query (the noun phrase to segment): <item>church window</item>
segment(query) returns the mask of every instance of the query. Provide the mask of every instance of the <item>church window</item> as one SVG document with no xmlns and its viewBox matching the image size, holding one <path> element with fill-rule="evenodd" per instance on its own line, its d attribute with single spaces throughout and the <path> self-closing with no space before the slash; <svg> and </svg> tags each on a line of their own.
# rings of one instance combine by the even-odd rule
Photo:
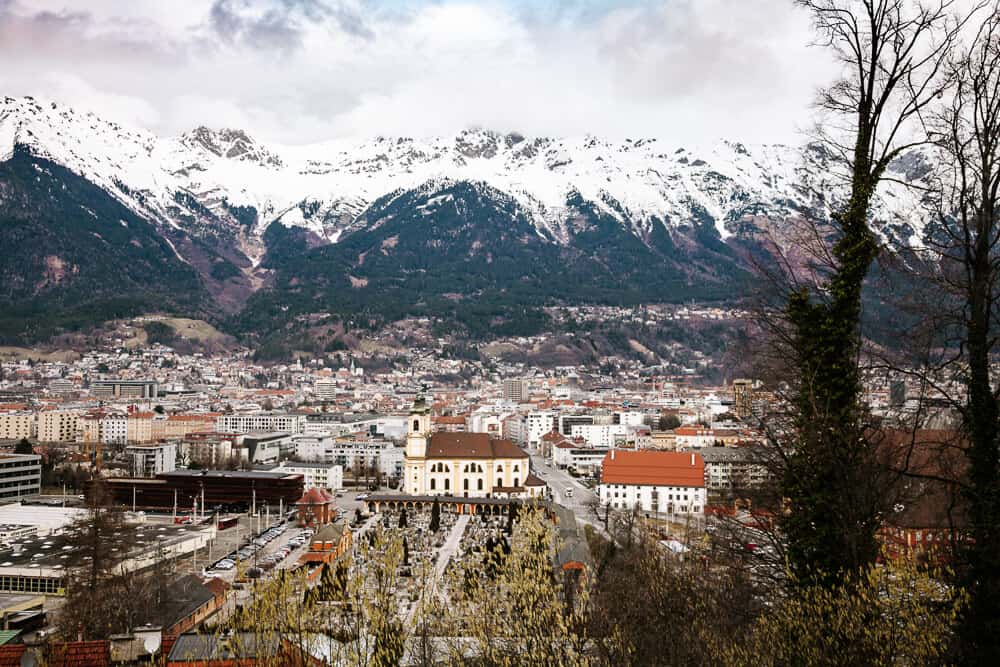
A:
<svg viewBox="0 0 1000 667">
<path fill-rule="evenodd" d="M 419 432 L 420 429 L 419 424 L 419 420 L 414 419 L 413 424 L 413 429 L 412 427 L 413 432 Z"/>
<path fill-rule="evenodd" d="M 467 491 L 469 488 L 469 481 L 467 478 L 463 480 L 463 489 Z"/>
<path fill-rule="evenodd" d="M 450 480 L 446 478 L 444 481 L 444 490 L 450 490 Z"/>
<path fill-rule="evenodd" d="M 430 489 L 432 490 L 436 490 L 436 480 L 432 478 L 430 481 Z"/>
<path fill-rule="evenodd" d="M 515 464 L 513 468 L 513 472 L 519 472 L 519 465 L 517 465 Z"/>
<path fill-rule="evenodd" d="M 519 485 L 519 479 L 518 477 L 514 477 L 513 481 L 513 485 L 514 487 L 518 487 Z"/>
<path fill-rule="evenodd" d="M 477 480 L 477 490 L 483 490 L 483 478 L 482 480 L 481 478 Z"/>
<path fill-rule="evenodd" d="M 498 487 L 502 487 L 503 483 L 502 484 L 502 479 L 498 477 L 496 482 L 496 486 Z"/>
</svg>

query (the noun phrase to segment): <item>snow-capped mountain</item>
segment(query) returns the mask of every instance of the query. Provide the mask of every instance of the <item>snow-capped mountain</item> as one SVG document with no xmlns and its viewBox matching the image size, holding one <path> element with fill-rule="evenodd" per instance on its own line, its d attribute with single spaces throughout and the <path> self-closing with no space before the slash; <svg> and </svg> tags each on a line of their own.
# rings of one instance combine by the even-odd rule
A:
<svg viewBox="0 0 1000 667">
<path fill-rule="evenodd" d="M 662 140 L 637 138 L 614 143 L 596 137 L 534 138 L 474 129 L 455 136 L 423 140 L 381 137 L 365 141 L 340 140 L 301 146 L 264 145 L 240 130 L 198 128 L 179 137 L 161 138 L 147 131 L 131 129 L 55 103 L 43 103 L 30 98 L 5 98 L 0 106 L 0 159 L 19 143 L 89 179 L 137 211 L 165 224 L 185 226 L 202 211 L 177 200 L 184 194 L 225 221 L 234 221 L 230 207 L 250 208 L 256 213 L 247 241 L 260 236 L 271 221 L 305 228 L 331 243 L 354 229 L 359 215 L 378 197 L 438 180 L 479 181 L 514 197 L 529 214 L 540 234 L 560 244 L 569 241 L 567 198 L 574 193 L 602 208 L 640 238 L 646 238 L 653 224 L 680 225 L 704 212 L 711 216 L 722 240 L 741 230 L 741 223 L 757 218 L 777 220 L 809 210 L 822 213 L 840 185 L 833 161 L 821 151 L 781 145 L 751 146 L 726 141 L 703 149 L 668 146 Z M 881 213 L 887 221 L 908 216 L 911 200 L 906 189 L 886 186 Z M 242 250 L 257 261 L 261 248 L 252 243 Z"/>
<path fill-rule="evenodd" d="M 249 295 L 276 281 L 276 262 L 268 260 L 278 227 L 303 234 L 298 251 L 340 245 L 354 235 L 378 236 L 379 228 L 404 216 L 418 224 L 420 219 L 455 213 L 474 225 L 470 210 L 487 211 L 497 225 L 496 211 L 521 218 L 534 241 L 522 235 L 520 242 L 577 250 L 599 226 L 602 231 L 595 253 L 610 243 L 648 249 L 669 260 L 671 248 L 718 244 L 717 252 L 768 231 L 781 240 L 783 225 L 805 214 L 823 219 L 843 188 L 837 161 L 819 147 L 753 146 L 724 141 L 709 147 L 685 147 L 646 137 L 612 142 L 595 137 L 547 138 L 471 129 L 452 137 L 417 139 L 402 137 L 331 141 L 302 146 L 266 145 L 240 130 L 199 127 L 179 137 L 165 138 L 56 103 L 27 98 L 0 100 L 0 165 L 20 151 L 61 166 L 104 191 L 139 218 L 153 224 L 180 261 L 196 269 L 214 297 L 227 311 L 239 310 Z M 889 183 L 881 193 L 876 213 L 883 237 L 913 245 L 921 242 L 923 231 L 911 189 Z M 917 181 L 926 175 L 926 160 L 918 153 L 896 161 L 894 177 Z M 715 271 L 703 257 L 701 270 L 708 276 Z M 483 203 L 483 197 L 504 199 L 494 207 Z M 439 239 L 423 239 L 431 248 Z"/>
</svg>

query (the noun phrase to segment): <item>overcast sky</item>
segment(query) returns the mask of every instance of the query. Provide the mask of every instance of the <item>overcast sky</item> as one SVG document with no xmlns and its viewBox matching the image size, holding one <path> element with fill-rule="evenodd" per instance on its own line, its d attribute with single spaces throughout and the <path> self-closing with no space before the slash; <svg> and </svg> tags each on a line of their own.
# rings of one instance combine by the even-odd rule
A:
<svg viewBox="0 0 1000 667">
<path fill-rule="evenodd" d="M 345 136 L 382 135 L 429 136 L 476 126 L 535 135 L 599 134 L 610 138 L 657 136 L 679 143 L 727 138 L 751 142 L 799 142 L 809 125 L 815 88 L 832 74 L 827 53 L 810 45 L 810 20 L 788 0 L 139 0 L 0 0 L 0 94 L 52 99 L 169 136 L 201 125 L 242 128 L 263 140 L 304 143 Z"/>
</svg>

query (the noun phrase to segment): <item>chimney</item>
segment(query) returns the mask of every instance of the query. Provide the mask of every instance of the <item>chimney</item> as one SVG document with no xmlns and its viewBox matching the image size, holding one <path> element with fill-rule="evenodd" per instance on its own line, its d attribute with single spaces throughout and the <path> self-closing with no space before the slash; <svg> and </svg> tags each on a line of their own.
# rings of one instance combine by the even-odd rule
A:
<svg viewBox="0 0 1000 667">
<path fill-rule="evenodd" d="M 695 455 L 693 452 L 691 455 L 691 465 L 694 466 L 695 464 Z"/>
<path fill-rule="evenodd" d="M 611 451 L 611 460 L 614 460 L 615 458 L 615 451 L 613 448 Z"/>
</svg>

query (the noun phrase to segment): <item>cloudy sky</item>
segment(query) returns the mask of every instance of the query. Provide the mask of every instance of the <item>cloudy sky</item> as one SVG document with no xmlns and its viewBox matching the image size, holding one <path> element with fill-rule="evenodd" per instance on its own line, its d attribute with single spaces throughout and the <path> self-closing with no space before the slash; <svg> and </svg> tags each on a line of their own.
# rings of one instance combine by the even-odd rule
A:
<svg viewBox="0 0 1000 667">
<path fill-rule="evenodd" d="M 732 138 L 750 142 L 798 142 L 809 125 L 815 88 L 833 73 L 826 52 L 810 45 L 809 19 L 788 0 L 79 0 L 0 0 L 0 94 L 56 100 L 163 134 L 180 133 L 198 125 L 240 127 L 265 140 L 300 144 L 338 137 L 381 134 L 427 136 L 476 126 L 535 135 L 599 134 L 611 138 L 654 136 L 680 141 Z"/>
</svg>

